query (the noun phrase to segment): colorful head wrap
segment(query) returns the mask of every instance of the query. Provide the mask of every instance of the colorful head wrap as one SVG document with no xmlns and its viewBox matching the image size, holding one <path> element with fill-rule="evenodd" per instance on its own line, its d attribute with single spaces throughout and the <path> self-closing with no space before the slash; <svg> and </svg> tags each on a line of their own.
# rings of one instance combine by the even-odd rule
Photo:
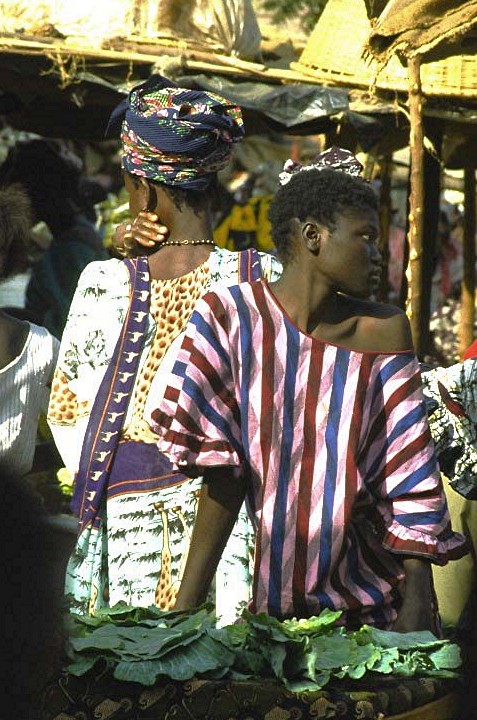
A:
<svg viewBox="0 0 477 720">
<path fill-rule="evenodd" d="M 283 186 L 287 184 L 295 174 L 303 171 L 331 169 L 340 171 L 353 176 L 360 176 L 363 169 L 362 165 L 350 151 L 334 146 L 317 155 L 311 164 L 304 166 L 289 159 L 284 165 L 283 171 L 279 175 L 279 184 Z"/>
<path fill-rule="evenodd" d="M 226 165 L 230 157 L 233 143 L 240 141 L 244 134 L 241 109 L 218 95 L 204 91 L 179 88 L 166 79 L 156 75 L 131 91 L 127 99 L 120 104 L 111 115 L 108 131 L 122 120 L 121 137 L 123 147 L 122 168 L 129 172 L 162 183 L 187 189 L 206 189 L 218 171 Z"/>
</svg>

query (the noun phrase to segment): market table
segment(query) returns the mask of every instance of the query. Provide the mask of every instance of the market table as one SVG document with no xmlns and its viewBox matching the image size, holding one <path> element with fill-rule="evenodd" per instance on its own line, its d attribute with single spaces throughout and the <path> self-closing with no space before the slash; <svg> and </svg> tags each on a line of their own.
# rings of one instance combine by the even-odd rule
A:
<svg viewBox="0 0 477 720">
<path fill-rule="evenodd" d="M 323 690 L 301 695 L 292 694 L 280 683 L 274 680 L 240 681 L 214 681 L 195 679 L 185 682 L 165 680 L 150 687 L 116 680 L 105 671 L 99 673 L 97 669 L 80 678 L 65 673 L 49 684 L 43 696 L 40 715 L 41 720 L 303 720 L 336 718 L 342 720 L 457 720 L 459 716 L 459 691 L 456 681 L 428 678 L 396 679 L 386 678 L 373 688 L 360 681 L 330 686 Z"/>
</svg>

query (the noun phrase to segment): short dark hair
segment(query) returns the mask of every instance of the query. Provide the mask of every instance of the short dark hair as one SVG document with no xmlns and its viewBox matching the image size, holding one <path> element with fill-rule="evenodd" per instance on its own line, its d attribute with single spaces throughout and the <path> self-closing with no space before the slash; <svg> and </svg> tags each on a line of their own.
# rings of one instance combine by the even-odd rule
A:
<svg viewBox="0 0 477 720">
<path fill-rule="evenodd" d="M 303 222 L 311 216 L 319 223 L 333 230 L 339 215 L 352 213 L 354 211 L 378 210 L 378 201 L 375 191 L 363 178 L 349 175 L 343 172 L 331 169 L 329 170 L 309 170 L 296 173 L 286 185 L 279 187 L 270 205 L 269 216 L 272 227 L 272 238 L 281 260 L 286 263 L 293 258 L 293 248 L 291 242 L 291 220 L 297 219 Z"/>
<path fill-rule="evenodd" d="M 4 269 L 0 280 L 27 269 L 29 263 L 28 257 L 29 251 L 29 235 L 32 223 L 30 202 L 26 191 L 18 184 L 0 186 L 0 251 L 5 257 Z"/>
<path fill-rule="evenodd" d="M 5 184 L 20 183 L 28 193 L 35 218 L 35 221 L 42 220 L 47 223 L 54 235 L 70 227 L 79 211 L 79 181 L 81 173 L 80 165 L 63 152 L 61 143 L 53 139 L 35 139 L 17 143 L 12 147 L 0 169 L 0 183 Z"/>
</svg>

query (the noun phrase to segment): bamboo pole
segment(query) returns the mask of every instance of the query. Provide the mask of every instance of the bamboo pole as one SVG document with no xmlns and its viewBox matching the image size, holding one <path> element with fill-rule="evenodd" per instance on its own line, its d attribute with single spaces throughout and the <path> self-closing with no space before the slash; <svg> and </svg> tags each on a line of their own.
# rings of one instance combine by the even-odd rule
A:
<svg viewBox="0 0 477 720">
<path fill-rule="evenodd" d="M 408 284 L 408 293 L 406 311 L 410 321 L 414 345 L 417 356 L 421 357 L 423 352 L 421 326 L 422 285 L 423 239 L 423 226 L 422 219 L 424 203 L 423 165 L 424 147 L 424 139 L 422 115 L 422 107 L 423 101 L 420 74 L 420 57 L 412 57 L 408 62 L 410 126 L 410 182 L 409 227 L 408 239 L 409 247 L 409 261 L 406 273 Z"/>
<path fill-rule="evenodd" d="M 121 49 L 115 50 L 83 46 L 76 44 L 44 39 L 33 40 L 8 36 L 7 34 L 0 34 L 0 53 L 31 55 L 56 56 L 69 59 L 75 57 L 97 62 L 104 61 L 116 61 L 149 64 L 153 64 L 164 55 L 176 58 L 183 68 L 198 71 L 212 71 L 227 75 L 261 79 L 277 83 L 298 82 L 322 86 L 322 80 L 291 70 L 271 67 L 258 63 L 250 62 L 212 52 L 206 52 L 187 47 L 186 43 L 174 45 L 148 44 L 141 45 L 137 43 L 123 42 Z"/>
<path fill-rule="evenodd" d="M 462 289 L 461 322 L 459 330 L 459 351 L 461 358 L 466 348 L 474 341 L 475 295 L 476 284 L 475 273 L 476 250 L 475 245 L 476 223 L 476 180 L 474 167 L 467 167 L 464 171 L 464 191 L 465 195 L 464 204 L 463 262 L 464 266 L 464 273 L 461 287 Z"/>
</svg>

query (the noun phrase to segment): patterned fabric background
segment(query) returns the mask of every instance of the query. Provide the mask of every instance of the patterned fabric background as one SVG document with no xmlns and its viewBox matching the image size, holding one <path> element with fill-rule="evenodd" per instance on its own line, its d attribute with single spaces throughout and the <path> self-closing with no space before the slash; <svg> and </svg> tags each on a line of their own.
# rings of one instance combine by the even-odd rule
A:
<svg viewBox="0 0 477 720">
<path fill-rule="evenodd" d="M 287 691 L 284 686 L 274 681 L 211 681 L 194 679 L 184 682 L 165 681 L 148 688 L 135 684 L 116 681 L 106 673 L 97 673 L 78 678 L 65 674 L 46 689 L 39 715 L 40 720 L 298 720 L 338 718 L 342 720 L 382 720 L 442 698 L 444 706 L 458 707 L 458 693 L 453 694 L 454 682 L 427 678 L 396 681 L 380 681 L 379 688 L 356 682 L 352 688 L 336 687 L 299 697 Z M 436 712 L 433 720 L 445 717 Z M 451 715 L 445 714 L 446 719 L 451 720 Z"/>
</svg>

